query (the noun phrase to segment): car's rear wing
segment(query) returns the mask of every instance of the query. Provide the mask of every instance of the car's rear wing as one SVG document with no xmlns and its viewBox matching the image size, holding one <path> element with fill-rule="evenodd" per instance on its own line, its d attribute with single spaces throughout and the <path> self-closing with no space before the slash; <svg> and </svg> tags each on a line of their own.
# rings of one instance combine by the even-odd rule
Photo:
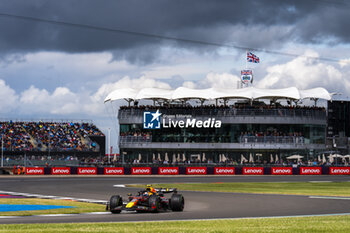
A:
<svg viewBox="0 0 350 233">
<path fill-rule="evenodd" d="M 177 188 L 155 188 L 156 192 L 163 193 L 174 193 L 172 192 L 177 193 Z"/>
</svg>

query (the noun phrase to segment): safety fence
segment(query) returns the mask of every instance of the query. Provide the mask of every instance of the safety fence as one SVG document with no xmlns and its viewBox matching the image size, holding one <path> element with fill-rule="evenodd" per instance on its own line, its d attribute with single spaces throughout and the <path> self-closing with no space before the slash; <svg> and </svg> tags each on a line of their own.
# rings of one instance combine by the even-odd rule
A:
<svg viewBox="0 0 350 233">
<path fill-rule="evenodd" d="M 25 175 L 350 175 L 350 167 L 25 167 Z"/>
</svg>

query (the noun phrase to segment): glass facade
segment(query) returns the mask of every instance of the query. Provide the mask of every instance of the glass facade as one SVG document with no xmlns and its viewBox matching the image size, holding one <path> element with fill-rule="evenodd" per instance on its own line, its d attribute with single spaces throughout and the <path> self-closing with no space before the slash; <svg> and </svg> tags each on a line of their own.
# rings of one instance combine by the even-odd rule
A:
<svg viewBox="0 0 350 233">
<path fill-rule="evenodd" d="M 120 124 L 120 134 L 121 138 L 126 137 L 131 138 L 136 137 L 149 142 L 162 142 L 185 143 L 233 143 L 256 142 L 296 143 L 315 144 L 325 144 L 326 129 L 326 125 L 298 124 L 224 124 L 219 128 L 167 128 L 148 130 L 143 128 L 143 124 Z"/>
</svg>

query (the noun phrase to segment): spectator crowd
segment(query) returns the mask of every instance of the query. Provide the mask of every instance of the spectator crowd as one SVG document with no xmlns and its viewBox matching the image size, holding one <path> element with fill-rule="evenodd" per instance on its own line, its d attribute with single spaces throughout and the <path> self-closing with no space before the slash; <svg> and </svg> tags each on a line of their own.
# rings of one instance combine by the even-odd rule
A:
<svg viewBox="0 0 350 233">
<path fill-rule="evenodd" d="M 0 124 L 0 132 L 3 139 L 4 151 L 68 151 L 72 150 L 79 151 L 90 151 L 96 149 L 96 143 L 90 140 L 89 141 L 89 136 L 104 136 L 102 132 L 94 125 L 90 123 L 57 122 L 22 122 L 2 121 Z"/>
</svg>

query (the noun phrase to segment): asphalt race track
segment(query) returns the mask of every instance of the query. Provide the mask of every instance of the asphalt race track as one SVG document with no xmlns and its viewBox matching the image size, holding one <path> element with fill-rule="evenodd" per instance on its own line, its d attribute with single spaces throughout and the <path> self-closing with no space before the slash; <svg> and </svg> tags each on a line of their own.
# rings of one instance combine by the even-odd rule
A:
<svg viewBox="0 0 350 233">
<path fill-rule="evenodd" d="M 0 223 L 53 223 L 76 222 L 106 222 L 139 221 L 176 220 L 201 219 L 230 218 L 282 216 L 309 215 L 350 213 L 350 199 L 325 199 L 311 198 L 307 196 L 285 195 L 255 194 L 226 193 L 204 192 L 180 191 L 185 196 L 185 208 L 183 212 L 164 212 L 155 214 L 149 213 L 135 213 L 131 212 L 119 214 L 89 214 L 65 216 L 50 216 L 42 217 L 34 216 L 15 218 L 0 218 Z M 115 176 L 108 177 L 103 176 L 84 177 L 80 176 L 57 177 L 53 176 L 37 177 L 0 177 L 0 191 L 8 191 L 81 198 L 104 200 L 108 200 L 112 194 L 120 194 L 124 196 L 129 192 L 133 193 L 139 190 L 134 188 L 126 188 L 112 187 L 117 184 L 154 183 L 223 182 L 287 182 L 310 181 L 350 181 L 350 176 L 329 176 L 324 175 L 320 176 L 216 176 L 178 177 L 174 176 L 170 177 L 158 176 L 147 177 Z"/>
</svg>

